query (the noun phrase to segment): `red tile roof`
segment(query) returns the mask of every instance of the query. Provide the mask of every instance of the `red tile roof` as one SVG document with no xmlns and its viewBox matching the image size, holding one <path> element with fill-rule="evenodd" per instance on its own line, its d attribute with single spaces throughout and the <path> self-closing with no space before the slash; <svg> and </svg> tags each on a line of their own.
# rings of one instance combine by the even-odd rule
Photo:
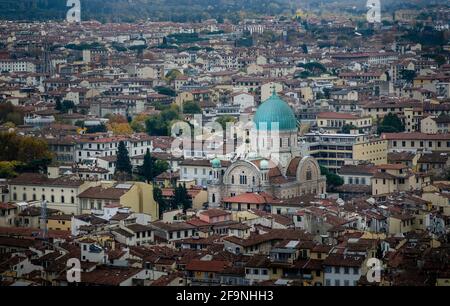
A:
<svg viewBox="0 0 450 306">
<path fill-rule="evenodd" d="M 210 261 L 202 260 L 193 260 L 187 264 L 186 269 L 186 270 L 190 271 L 211 272 L 221 272 L 227 267 L 231 264 L 230 263 L 226 261 L 214 260 L 208 260 Z"/>
<path fill-rule="evenodd" d="M 249 193 L 244 193 L 236 196 L 224 198 L 222 202 L 235 203 L 256 204 L 262 204 L 281 203 L 282 201 L 275 198 L 268 194 L 264 192 L 258 193 L 253 193 L 247 192 Z"/>
</svg>

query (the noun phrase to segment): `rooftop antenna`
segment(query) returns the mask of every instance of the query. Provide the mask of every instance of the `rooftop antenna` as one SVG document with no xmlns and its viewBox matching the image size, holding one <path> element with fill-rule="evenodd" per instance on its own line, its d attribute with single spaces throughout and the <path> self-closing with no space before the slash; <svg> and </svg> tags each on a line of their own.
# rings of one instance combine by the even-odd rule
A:
<svg viewBox="0 0 450 306">
<path fill-rule="evenodd" d="M 48 238 L 47 217 L 47 201 L 45 200 L 44 199 L 41 203 L 41 219 L 43 223 L 43 226 L 41 226 L 42 230 L 42 238 L 46 241 Z"/>
</svg>

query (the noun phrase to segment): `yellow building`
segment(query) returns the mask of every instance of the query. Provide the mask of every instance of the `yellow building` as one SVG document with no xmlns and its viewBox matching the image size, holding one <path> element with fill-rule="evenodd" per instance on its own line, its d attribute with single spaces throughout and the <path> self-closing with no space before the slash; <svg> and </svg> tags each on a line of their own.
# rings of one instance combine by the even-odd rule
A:
<svg viewBox="0 0 450 306">
<path fill-rule="evenodd" d="M 405 165 L 399 164 L 378 165 L 379 170 L 374 175 L 371 180 L 372 184 L 372 195 L 378 195 L 387 194 L 395 192 L 416 190 L 420 190 L 431 183 L 430 175 L 419 173 L 415 173 Z"/>
<path fill-rule="evenodd" d="M 389 143 L 385 140 L 376 139 L 378 140 L 369 140 L 362 142 L 353 144 L 353 159 L 356 161 L 368 161 L 376 165 L 385 164 L 387 163 L 388 144 Z"/>
<path fill-rule="evenodd" d="M 89 188 L 79 195 L 82 213 L 88 213 L 92 210 L 102 210 L 107 205 L 114 204 L 118 204 L 124 207 L 129 207 L 133 212 L 151 215 L 153 221 L 159 219 L 159 212 L 158 203 L 155 202 L 153 198 L 153 186 L 142 182 L 127 182 L 125 183 L 107 183 L 100 186 Z"/>
<path fill-rule="evenodd" d="M 401 215 L 395 215 L 389 216 L 388 221 L 389 234 L 391 234 L 406 233 L 414 230 L 415 221 L 415 217 L 413 215 L 403 214 Z"/>
<path fill-rule="evenodd" d="M 332 133 L 340 131 L 345 126 L 354 126 L 356 130 L 366 132 L 370 130 L 372 126 L 372 116 L 364 116 L 362 117 L 347 113 L 331 112 L 322 112 L 317 115 L 316 121 L 318 128 Z"/>
<path fill-rule="evenodd" d="M 59 230 L 70 231 L 71 229 L 71 221 L 72 217 L 73 216 L 65 214 L 67 215 L 56 215 L 48 216 L 47 219 L 47 229 L 50 230 Z"/>
<path fill-rule="evenodd" d="M 63 176 L 55 178 L 50 178 L 46 176 L 34 173 L 24 173 L 13 179 L 9 183 L 10 197 L 10 201 L 18 202 L 19 201 L 27 202 L 32 201 L 47 201 L 48 208 L 55 209 L 67 214 L 73 213 L 77 214 L 81 214 L 79 199 L 78 195 L 90 187 L 98 185 L 98 182 L 81 180 L 76 176 Z"/>
<path fill-rule="evenodd" d="M 450 216 L 450 193 L 447 192 L 448 189 L 450 189 L 450 185 L 443 182 L 436 182 L 432 185 L 428 186 L 423 190 L 422 199 L 431 202 L 431 209 L 438 211 L 445 216 Z"/>
</svg>

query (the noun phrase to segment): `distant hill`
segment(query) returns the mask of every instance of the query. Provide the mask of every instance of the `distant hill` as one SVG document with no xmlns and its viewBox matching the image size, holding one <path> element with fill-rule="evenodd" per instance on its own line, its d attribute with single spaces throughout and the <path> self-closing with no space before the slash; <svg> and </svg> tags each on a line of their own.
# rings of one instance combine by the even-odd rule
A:
<svg viewBox="0 0 450 306">
<path fill-rule="evenodd" d="M 98 20 L 102 22 L 112 21 L 117 22 L 132 22 L 140 19 L 165 20 L 183 22 L 193 22 L 212 18 L 237 20 L 243 16 L 251 17 L 257 14 L 280 14 L 284 12 L 291 12 L 290 7 L 291 0 L 81 0 L 82 12 L 82 20 Z M 20 20 L 35 21 L 64 19 L 68 10 L 66 6 L 67 0 L 0 0 L 0 20 Z"/>
</svg>

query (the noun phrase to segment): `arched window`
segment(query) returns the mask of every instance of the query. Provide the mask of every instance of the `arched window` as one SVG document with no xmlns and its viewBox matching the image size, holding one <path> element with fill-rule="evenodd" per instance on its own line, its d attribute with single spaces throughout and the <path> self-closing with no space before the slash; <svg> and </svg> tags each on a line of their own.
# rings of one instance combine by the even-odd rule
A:
<svg viewBox="0 0 450 306">
<path fill-rule="evenodd" d="M 312 180 L 312 172 L 311 167 L 308 167 L 307 171 L 306 172 L 306 180 L 308 181 Z"/>
<path fill-rule="evenodd" d="M 215 203 L 216 201 L 216 199 L 215 194 L 212 194 L 212 202 Z"/>
<path fill-rule="evenodd" d="M 235 183 L 234 176 L 233 174 L 231 178 L 231 183 L 234 184 Z"/>
</svg>

